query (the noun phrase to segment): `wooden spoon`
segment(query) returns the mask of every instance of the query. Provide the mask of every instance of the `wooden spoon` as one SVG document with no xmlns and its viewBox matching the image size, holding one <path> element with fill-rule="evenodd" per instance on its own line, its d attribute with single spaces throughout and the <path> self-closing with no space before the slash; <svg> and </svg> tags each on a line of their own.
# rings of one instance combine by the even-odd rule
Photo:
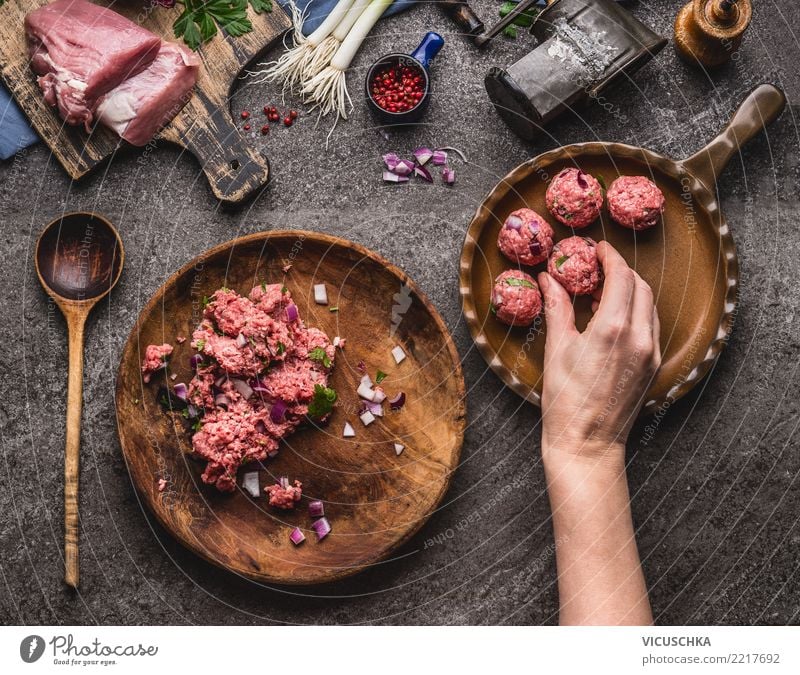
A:
<svg viewBox="0 0 800 675">
<path fill-rule="evenodd" d="M 78 535 L 78 496 L 80 433 L 82 397 L 84 327 L 87 316 L 98 301 L 109 293 L 120 277 L 124 260 L 124 251 L 121 239 L 112 224 L 98 214 L 76 212 L 65 214 L 49 224 L 41 234 L 36 245 L 35 266 L 41 284 L 60 309 L 67 323 L 69 340 L 69 363 L 65 465 L 65 583 L 77 589 L 79 578 Z"/>
</svg>

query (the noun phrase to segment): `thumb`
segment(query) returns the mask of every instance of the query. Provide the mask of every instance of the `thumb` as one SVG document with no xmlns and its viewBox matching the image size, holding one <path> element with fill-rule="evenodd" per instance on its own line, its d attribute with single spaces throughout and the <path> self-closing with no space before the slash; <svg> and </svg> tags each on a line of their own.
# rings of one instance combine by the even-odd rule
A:
<svg viewBox="0 0 800 675">
<path fill-rule="evenodd" d="M 545 314 L 547 323 L 547 336 L 546 341 L 548 345 L 555 344 L 563 338 L 577 332 L 573 307 L 570 297 L 564 288 L 546 272 L 538 274 L 538 281 L 544 297 Z"/>
</svg>

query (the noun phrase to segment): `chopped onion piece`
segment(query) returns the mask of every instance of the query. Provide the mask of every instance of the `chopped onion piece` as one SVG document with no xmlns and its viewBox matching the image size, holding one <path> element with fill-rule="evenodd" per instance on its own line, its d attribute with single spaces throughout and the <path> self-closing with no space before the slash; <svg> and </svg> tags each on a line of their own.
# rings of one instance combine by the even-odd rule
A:
<svg viewBox="0 0 800 675">
<path fill-rule="evenodd" d="M 295 546 L 299 545 L 306 539 L 305 536 L 299 527 L 295 527 L 290 534 L 290 539 Z"/>
<path fill-rule="evenodd" d="M 374 400 L 374 391 L 366 383 L 362 382 L 359 386 L 357 390 L 358 396 L 365 400 L 372 401 Z"/>
<path fill-rule="evenodd" d="M 373 382 L 368 374 L 364 374 L 359 382 L 371 388 L 374 387 Z"/>
<path fill-rule="evenodd" d="M 449 185 L 453 185 L 455 181 L 455 174 L 454 170 L 448 167 L 444 167 L 442 171 L 442 179 L 444 183 Z"/>
<path fill-rule="evenodd" d="M 279 478 L 279 485 L 280 485 L 282 489 L 288 489 L 290 486 L 288 477 L 284 476 Z"/>
<path fill-rule="evenodd" d="M 393 153 L 386 153 L 382 158 L 386 166 L 389 171 L 394 171 L 400 159 L 397 154 Z"/>
<path fill-rule="evenodd" d="M 227 381 L 227 375 L 223 375 L 217 379 L 214 383 L 214 384 L 217 388 L 221 388 L 223 384 Z"/>
<path fill-rule="evenodd" d="M 214 402 L 215 406 L 227 408 L 230 404 L 230 401 L 226 395 L 222 394 L 219 394 L 215 396 Z"/>
<path fill-rule="evenodd" d="M 174 392 L 177 398 L 182 399 L 180 400 L 186 401 L 188 397 L 188 389 L 186 384 L 181 382 L 174 385 Z"/>
<path fill-rule="evenodd" d="M 420 166 L 424 165 L 432 158 L 433 154 L 433 150 L 427 147 L 421 147 L 415 150 L 413 154 L 417 161 Z"/>
<path fill-rule="evenodd" d="M 194 419 L 198 417 L 199 411 L 197 407 L 190 403 L 187 406 L 187 413 L 190 419 Z"/>
<path fill-rule="evenodd" d="M 193 370 L 196 370 L 203 360 L 202 354 L 196 353 L 191 356 L 189 360 L 190 366 Z"/>
<path fill-rule="evenodd" d="M 259 477 L 258 472 L 248 472 L 243 475 L 242 487 L 251 497 L 258 498 L 260 494 L 259 481 Z"/>
<path fill-rule="evenodd" d="M 381 404 L 379 403 L 368 401 L 362 401 L 361 406 L 362 410 L 368 411 L 376 417 L 383 417 L 383 409 Z"/>
<path fill-rule="evenodd" d="M 404 351 L 401 346 L 397 345 L 392 350 L 392 355 L 396 363 L 399 364 L 407 357 Z"/>
<path fill-rule="evenodd" d="M 432 157 L 432 161 L 433 165 L 440 166 L 446 165 L 447 161 L 447 153 L 443 150 L 439 149 L 434 151 Z"/>
<path fill-rule="evenodd" d="M 403 445 L 399 443 L 394 443 L 394 449 L 397 456 L 398 456 L 402 453 L 404 449 L 404 445 Z"/>
<path fill-rule="evenodd" d="M 399 392 L 398 394 L 389 400 L 389 405 L 392 410 L 398 410 L 403 407 L 406 401 L 406 396 L 404 392 Z"/>
<path fill-rule="evenodd" d="M 399 176 L 409 176 L 413 172 L 415 167 L 414 163 L 409 160 L 402 159 L 398 161 L 398 162 L 393 172 Z"/>
<path fill-rule="evenodd" d="M 290 323 L 298 320 L 299 314 L 296 304 L 291 304 L 287 306 L 286 311 L 287 319 Z"/>
<path fill-rule="evenodd" d="M 369 426 L 375 420 L 375 416 L 368 410 L 366 410 L 359 416 L 364 426 Z"/>
<path fill-rule="evenodd" d="M 519 232 L 523 224 L 523 222 L 521 218 L 513 214 L 509 215 L 504 224 L 507 228 L 515 230 Z"/>
<path fill-rule="evenodd" d="M 376 403 L 381 403 L 386 399 L 387 395 L 381 387 L 375 387 L 373 391 L 373 396 L 372 400 Z"/>
<path fill-rule="evenodd" d="M 327 290 L 325 284 L 324 283 L 320 284 L 314 284 L 314 296 L 316 304 L 324 305 L 328 304 Z"/>
<path fill-rule="evenodd" d="M 415 166 L 414 171 L 415 175 L 419 176 L 429 183 L 433 183 L 433 178 L 430 172 L 425 167 L 421 166 Z"/>
<path fill-rule="evenodd" d="M 401 183 L 408 182 L 409 178 L 407 175 L 402 176 L 394 173 L 390 171 L 383 171 L 383 178 L 384 182 L 388 182 Z"/>
<path fill-rule="evenodd" d="M 244 380 L 238 379 L 231 379 L 231 382 L 235 390 L 246 400 L 250 398 L 253 394 L 253 390 Z"/>
<path fill-rule="evenodd" d="M 239 333 L 236 340 L 237 344 L 240 348 L 245 348 L 243 347 L 247 346 L 248 342 L 247 338 L 241 333 Z"/>
<path fill-rule="evenodd" d="M 330 524 L 326 518 L 323 517 L 313 522 L 311 527 L 312 527 L 317 535 L 318 541 L 323 539 L 330 533 L 332 528 Z"/>
<path fill-rule="evenodd" d="M 315 518 L 324 516 L 324 505 L 322 501 L 318 500 L 315 500 L 308 503 L 308 511 L 310 516 Z"/>
<path fill-rule="evenodd" d="M 350 438 L 355 437 L 355 430 L 349 422 L 346 422 L 344 426 L 343 433 L 343 438 Z"/>
<path fill-rule="evenodd" d="M 335 347 L 339 347 L 341 340 L 342 339 L 338 336 L 335 336 L 333 340 L 333 346 Z"/>
<path fill-rule="evenodd" d="M 272 405 L 270 412 L 270 418 L 273 423 L 278 424 L 283 421 L 287 408 L 287 404 L 281 400 L 276 400 Z"/>
</svg>

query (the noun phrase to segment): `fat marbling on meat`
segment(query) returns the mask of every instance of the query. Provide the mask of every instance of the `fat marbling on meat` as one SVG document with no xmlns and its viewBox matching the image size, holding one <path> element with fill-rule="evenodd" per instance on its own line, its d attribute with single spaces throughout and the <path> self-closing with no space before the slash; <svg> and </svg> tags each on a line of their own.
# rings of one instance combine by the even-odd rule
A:
<svg viewBox="0 0 800 675">
<path fill-rule="evenodd" d="M 25 27 L 32 67 L 48 104 L 58 107 L 61 117 L 70 125 L 84 124 L 88 132 L 93 119 L 97 100 L 127 79 L 141 72 L 155 59 L 161 46 L 161 39 L 117 13 L 83 0 L 56 0 L 27 14 L 25 18 Z"/>
</svg>

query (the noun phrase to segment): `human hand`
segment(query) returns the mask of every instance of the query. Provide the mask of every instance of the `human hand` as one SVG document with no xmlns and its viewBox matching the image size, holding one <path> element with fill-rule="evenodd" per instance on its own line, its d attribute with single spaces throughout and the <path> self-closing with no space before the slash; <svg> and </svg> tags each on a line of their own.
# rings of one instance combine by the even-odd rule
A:
<svg viewBox="0 0 800 675">
<path fill-rule="evenodd" d="M 605 284 L 595 293 L 593 305 L 594 315 L 583 333 L 577 332 L 571 298 L 557 281 L 544 272 L 539 275 L 539 283 L 544 295 L 547 326 L 542 400 L 543 432 L 542 450 L 545 461 L 560 456 L 603 457 L 616 462 L 624 459 L 624 445 L 631 427 L 644 401 L 644 395 L 661 362 L 659 339 L 659 322 L 650 287 L 607 241 L 597 244 L 597 255 L 605 274 Z"/>
</svg>

